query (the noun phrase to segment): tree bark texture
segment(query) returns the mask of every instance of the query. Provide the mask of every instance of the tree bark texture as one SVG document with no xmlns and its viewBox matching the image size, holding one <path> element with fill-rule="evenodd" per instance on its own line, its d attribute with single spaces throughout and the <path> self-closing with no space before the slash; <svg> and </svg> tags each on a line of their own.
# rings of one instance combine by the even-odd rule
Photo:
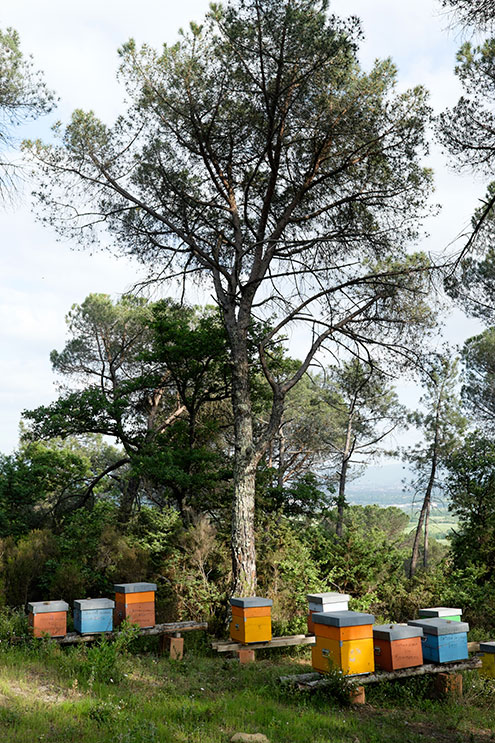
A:
<svg viewBox="0 0 495 743">
<path fill-rule="evenodd" d="M 232 531 L 231 535 L 233 579 L 232 586 L 233 595 L 246 596 L 255 595 L 257 578 L 254 522 L 256 469 L 259 457 L 256 456 L 253 438 L 252 409 L 249 385 L 249 365 L 246 345 L 241 343 L 233 352 L 233 379 L 232 398 L 234 417 L 235 449 L 234 454 L 234 486 L 232 516 Z"/>
<path fill-rule="evenodd" d="M 429 521 L 431 509 L 431 498 L 428 503 L 425 515 L 424 530 L 424 543 L 423 562 L 423 566 L 425 569 L 428 567 L 429 555 Z"/>
<path fill-rule="evenodd" d="M 431 501 L 431 495 L 435 479 L 437 463 L 437 459 L 436 446 L 435 446 L 428 483 L 425 494 L 416 531 L 414 540 L 409 573 L 409 577 L 412 578 L 416 570 L 419 552 L 420 539 L 423 526 L 426 518 L 429 513 Z M 425 540 L 427 533 L 425 529 Z"/>
<path fill-rule="evenodd" d="M 351 444 L 352 434 L 353 414 L 351 410 L 349 416 L 346 435 L 345 447 L 342 456 L 342 464 L 339 479 L 339 490 L 337 500 L 337 514 L 336 533 L 338 537 L 341 537 L 343 532 L 343 526 L 344 512 L 346 504 L 345 495 L 345 489 L 347 473 L 350 459 L 354 446 Z"/>
</svg>

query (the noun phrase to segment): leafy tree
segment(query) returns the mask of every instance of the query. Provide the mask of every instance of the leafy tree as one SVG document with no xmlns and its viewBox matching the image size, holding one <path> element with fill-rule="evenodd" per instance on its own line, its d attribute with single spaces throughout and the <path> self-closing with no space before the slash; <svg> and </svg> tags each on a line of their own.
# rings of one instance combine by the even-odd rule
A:
<svg viewBox="0 0 495 743">
<path fill-rule="evenodd" d="M 345 424 L 337 408 L 337 392 L 328 388 L 323 376 L 306 373 L 287 396 L 279 428 L 270 442 L 265 458 L 267 467 L 273 474 L 273 483 L 280 490 L 306 475 L 325 471 L 334 457 L 335 442 L 342 438 L 342 432 Z M 257 417 L 267 424 L 271 406 L 271 399 L 257 414 Z M 284 359 L 287 365 L 297 366 L 299 362 L 289 359 Z"/>
<path fill-rule="evenodd" d="M 415 471 L 414 489 L 423 495 L 422 505 L 415 534 L 409 569 L 409 577 L 413 576 L 416 570 L 419 552 L 421 534 L 424 528 L 424 539 L 423 564 L 426 569 L 428 562 L 428 537 L 429 519 L 434 490 L 441 487 L 441 475 L 448 457 L 460 442 L 460 438 L 465 429 L 467 422 L 461 411 L 460 401 L 454 389 L 458 378 L 458 359 L 452 360 L 447 354 L 443 355 L 438 354 L 431 357 L 423 372 L 424 393 L 419 402 L 424 410 L 417 410 L 409 415 L 409 420 L 417 426 L 422 436 L 422 441 L 409 449 L 405 455 Z"/>
<path fill-rule="evenodd" d="M 479 423 L 483 422 L 491 432 L 495 426 L 495 327 L 490 327 L 478 335 L 470 338 L 465 341 L 462 351 L 462 359 L 464 363 L 463 382 L 461 393 L 463 401 L 474 419 Z"/>
<path fill-rule="evenodd" d="M 345 520 L 346 526 L 358 527 L 365 532 L 375 530 L 383 532 L 390 541 L 398 543 L 401 539 L 409 522 L 409 517 L 404 511 L 397 507 L 391 506 L 384 508 L 375 504 L 362 506 L 354 505 L 347 510 Z"/>
<path fill-rule="evenodd" d="M 101 468 L 109 469 L 108 463 L 116 460 L 116 452 L 112 447 L 104 445 L 101 440 L 87 440 L 85 444 L 74 440 L 63 441 L 55 439 L 48 442 L 38 441 L 23 443 L 15 454 L 0 456 L 0 536 L 12 536 L 16 538 L 35 528 L 42 528 L 57 524 L 66 513 L 81 507 L 90 505 L 94 494 L 94 481 Z M 111 483 L 100 481 L 100 496 L 106 492 L 111 497 L 116 495 Z"/>
<path fill-rule="evenodd" d="M 64 379 L 61 396 L 53 403 L 24 413 L 25 419 L 30 422 L 30 438 L 77 435 L 93 433 L 114 437 L 123 448 L 122 456 L 112 461 L 95 476 L 94 486 L 105 476 L 118 470 L 127 474 L 122 478 L 121 519 L 126 522 L 143 489 L 156 500 L 157 489 L 171 488 L 181 511 L 187 493 L 198 486 L 198 477 L 191 479 L 193 467 L 205 466 L 212 455 L 198 451 L 199 412 L 206 404 L 226 397 L 227 359 L 221 348 L 225 345 L 224 334 L 215 317 L 207 312 L 202 316 L 192 309 L 178 308 L 168 302 L 152 304 L 128 295 L 114 302 L 106 295 L 88 295 L 81 305 L 74 305 L 67 318 L 70 338 L 62 352 L 52 351 L 51 358 L 53 367 Z M 214 428 L 203 420 L 203 439 L 213 440 Z"/>
<path fill-rule="evenodd" d="M 451 9 L 454 19 L 467 26 L 473 26 L 478 29 L 484 30 L 492 28 L 495 17 L 495 2 L 492 0 L 476 0 L 476 3 L 471 0 L 442 0 L 442 6 Z"/>
<path fill-rule="evenodd" d="M 398 425 L 404 410 L 401 405 L 387 375 L 376 367 L 363 364 L 357 359 L 353 359 L 330 371 L 330 384 L 334 389 L 333 399 L 328 402 L 343 422 L 343 435 L 332 443 L 338 458 L 338 471 L 337 475 L 338 491 L 336 499 L 337 511 L 336 534 L 341 537 L 343 532 L 344 512 L 347 506 L 345 491 L 350 466 L 353 462 L 362 463 L 379 452 L 381 443 Z"/>
<path fill-rule="evenodd" d="M 450 510 L 458 516 L 459 523 L 452 539 L 452 549 L 456 568 L 464 569 L 471 565 L 483 568 L 483 580 L 492 578 L 495 570 L 495 443 L 491 438 L 487 438 L 480 430 L 467 435 L 462 446 L 455 450 L 447 461 L 447 473 L 446 485 L 450 500 Z"/>
<path fill-rule="evenodd" d="M 495 39 L 490 36 L 477 45 L 467 40 L 461 47 L 457 55 L 456 73 L 464 89 L 464 94 L 453 108 L 445 111 L 439 118 L 439 133 L 441 141 L 452 156 L 454 166 L 460 171 L 469 171 L 491 182 L 494 175 L 495 153 L 495 122 L 493 104 L 495 93 Z M 446 281 L 447 291 L 463 304 L 468 311 L 485 319 L 494 317 L 493 287 L 495 260 L 493 249 L 495 190 L 495 183 L 489 183 L 486 193 L 472 219 L 472 230 L 456 266 L 458 270 L 448 275 Z M 493 32 L 493 24 L 495 17 L 495 4 L 489 0 L 472 3 L 467 0 L 443 0 L 444 6 L 453 8 L 454 15 L 462 24 L 473 25 L 478 30 Z"/>
<path fill-rule="evenodd" d="M 395 93 L 396 70 L 390 60 L 378 62 L 368 74 L 360 70 L 356 55 L 360 31 L 356 19 L 343 22 L 327 15 L 327 0 L 232 0 L 223 6 L 213 4 L 202 26 L 193 24 L 175 45 L 158 52 L 130 41 L 121 48 L 121 75 L 131 101 L 129 112 L 109 129 L 92 114 L 76 110 L 58 145 L 26 144 L 41 172 L 40 196 L 49 221 L 64 234 L 80 237 L 86 246 L 105 223 L 121 249 L 142 259 L 160 282 L 181 275 L 184 281 L 202 278 L 213 291 L 227 335 L 232 367 L 232 404 L 234 419 L 234 490 L 232 532 L 234 590 L 250 593 L 255 587 L 254 501 L 256 470 L 280 424 L 286 396 L 307 371 L 315 356 L 328 344 L 334 353 L 343 345 L 358 354 L 378 345 L 410 357 L 414 352 L 414 332 L 429 315 L 424 303 L 424 274 L 431 267 L 426 256 L 408 251 L 430 188 L 431 173 L 420 164 L 425 147 L 424 128 L 430 114 L 423 88 Z M 274 322 L 258 346 L 259 360 L 271 389 L 272 403 L 269 421 L 262 435 L 255 441 L 248 335 L 254 318 L 270 319 Z M 270 371 L 269 357 L 282 336 L 302 325 L 310 328 L 309 342 L 298 369 L 282 379 Z"/>
<path fill-rule="evenodd" d="M 317 524 L 313 524 L 304 530 L 303 538 L 318 566 L 321 583 L 333 590 L 347 593 L 356 598 L 355 609 L 364 610 L 381 604 L 381 595 L 389 595 L 391 587 L 397 587 L 403 581 L 405 553 L 403 547 L 403 534 L 400 530 L 391 536 L 388 526 L 388 508 L 380 509 L 382 519 L 364 518 L 362 507 L 350 506 L 346 513 L 346 526 L 341 539 L 336 536 L 333 522 L 322 520 Z M 387 617 L 387 609 L 380 605 L 380 613 Z M 395 524 L 398 524 L 394 508 L 392 515 Z"/>
<path fill-rule="evenodd" d="M 14 184 L 13 179 L 16 168 L 5 153 L 13 144 L 12 132 L 16 126 L 37 117 L 50 111 L 53 105 L 54 99 L 53 93 L 47 89 L 42 77 L 41 73 L 34 71 L 32 61 L 21 52 L 19 35 L 13 28 L 8 28 L 4 31 L 0 30 L 0 151 L 1 155 L 0 164 L 0 197 L 5 198 L 12 190 Z"/>
</svg>

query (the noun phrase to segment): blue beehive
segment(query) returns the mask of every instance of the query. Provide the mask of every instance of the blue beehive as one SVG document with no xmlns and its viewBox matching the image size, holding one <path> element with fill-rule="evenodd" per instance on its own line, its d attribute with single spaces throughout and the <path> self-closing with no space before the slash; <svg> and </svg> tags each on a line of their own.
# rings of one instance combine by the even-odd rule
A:
<svg viewBox="0 0 495 743">
<path fill-rule="evenodd" d="M 97 599 L 74 600 L 74 626 L 77 632 L 81 634 L 89 634 L 105 632 L 110 632 L 113 628 L 113 612 L 115 603 L 112 599 L 105 598 Z"/>
<path fill-rule="evenodd" d="M 423 628 L 422 648 L 424 661 L 443 663 L 468 659 L 467 634 L 470 626 L 464 622 L 445 620 L 440 618 L 409 620 L 409 625 Z"/>
</svg>

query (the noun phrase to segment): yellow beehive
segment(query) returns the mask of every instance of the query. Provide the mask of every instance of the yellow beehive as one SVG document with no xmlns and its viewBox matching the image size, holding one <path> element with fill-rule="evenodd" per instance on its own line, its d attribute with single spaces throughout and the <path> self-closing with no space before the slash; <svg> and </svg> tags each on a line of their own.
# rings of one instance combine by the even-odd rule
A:
<svg viewBox="0 0 495 743">
<path fill-rule="evenodd" d="M 349 611 L 315 613 L 312 617 L 316 636 L 316 642 L 312 649 L 312 664 L 315 669 L 321 672 L 329 672 L 331 668 L 340 669 L 344 675 L 354 675 L 370 673 L 374 671 L 374 656 L 373 633 L 372 627 L 374 619 L 373 615 Z"/>
<path fill-rule="evenodd" d="M 312 664 L 314 669 L 324 673 L 336 668 L 340 669 L 344 675 L 356 675 L 374 672 L 374 649 L 372 637 L 359 640 L 341 641 L 317 636 L 315 644 L 312 648 Z"/>
<path fill-rule="evenodd" d="M 480 650 L 482 654 L 481 658 L 482 662 L 482 667 L 480 670 L 480 674 L 486 677 L 495 678 L 495 640 L 490 642 L 480 643 Z"/>
<path fill-rule="evenodd" d="M 232 609 L 232 620 L 230 626 L 230 636 L 233 640 L 245 644 L 261 642 L 268 642 L 272 639 L 271 618 L 271 612 L 272 600 L 259 597 L 252 597 L 242 598 L 232 597 L 230 601 Z"/>
</svg>

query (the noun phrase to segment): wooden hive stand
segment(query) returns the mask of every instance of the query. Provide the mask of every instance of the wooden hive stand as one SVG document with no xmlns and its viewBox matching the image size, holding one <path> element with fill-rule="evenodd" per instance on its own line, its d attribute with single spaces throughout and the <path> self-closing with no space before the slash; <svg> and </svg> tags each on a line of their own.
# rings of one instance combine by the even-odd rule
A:
<svg viewBox="0 0 495 743">
<path fill-rule="evenodd" d="M 158 624 L 152 627 L 139 629 L 139 635 L 144 636 L 157 636 L 159 640 L 158 653 L 162 654 L 168 651 L 172 659 L 179 660 L 182 658 L 183 650 L 183 643 L 182 632 L 201 630 L 206 631 L 209 623 L 205 622 L 184 621 L 186 622 L 174 622 Z M 109 639 L 115 639 L 118 633 L 116 630 L 111 632 L 87 634 L 82 635 L 76 632 L 67 633 L 63 636 L 55 637 L 51 638 L 61 645 L 70 645 L 84 643 L 88 643 L 101 640 L 102 636 Z M 25 639 L 21 637 L 14 637 L 9 640 L 14 642 L 21 642 Z"/>
<path fill-rule="evenodd" d="M 233 641 L 213 641 L 211 645 L 212 649 L 220 653 L 227 652 L 233 652 L 237 654 L 241 663 L 255 662 L 255 650 L 287 647 L 301 645 L 315 645 L 315 637 L 301 634 L 292 636 L 272 637 L 271 641 L 265 642 L 251 643 L 248 645 Z"/>
<path fill-rule="evenodd" d="M 396 680 L 404 678 L 429 674 L 439 675 L 440 679 L 436 685 L 438 693 L 460 696 L 462 692 L 462 671 L 479 669 L 482 664 L 480 657 L 475 657 L 470 659 L 453 663 L 431 664 L 389 672 L 378 672 L 353 677 L 349 676 L 346 677 L 351 687 L 350 691 L 351 701 L 356 704 L 365 704 L 365 686 L 369 684 Z M 332 686 L 335 682 L 322 674 L 314 672 L 280 677 L 279 680 L 282 685 L 297 689 L 310 691 Z"/>
</svg>

